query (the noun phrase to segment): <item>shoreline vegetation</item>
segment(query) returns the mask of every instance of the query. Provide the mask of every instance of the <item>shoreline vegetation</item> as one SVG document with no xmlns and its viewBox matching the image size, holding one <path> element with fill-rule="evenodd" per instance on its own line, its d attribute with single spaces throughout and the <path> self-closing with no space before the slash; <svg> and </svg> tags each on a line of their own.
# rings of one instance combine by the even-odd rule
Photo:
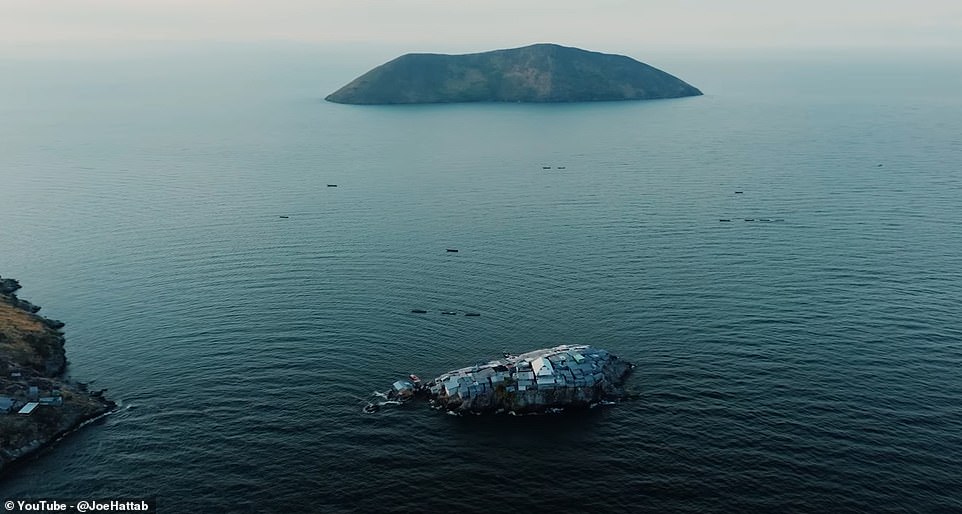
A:
<svg viewBox="0 0 962 514">
<path fill-rule="evenodd" d="M 8 471 L 15 465 L 35 456 L 78 428 L 112 411 L 117 405 L 103 396 L 106 390 L 90 391 L 86 384 L 68 379 L 66 375 L 67 361 L 64 346 L 63 322 L 38 315 L 40 307 L 19 297 L 14 293 L 21 287 L 18 281 L 0 276 L 0 476 Z"/>
</svg>

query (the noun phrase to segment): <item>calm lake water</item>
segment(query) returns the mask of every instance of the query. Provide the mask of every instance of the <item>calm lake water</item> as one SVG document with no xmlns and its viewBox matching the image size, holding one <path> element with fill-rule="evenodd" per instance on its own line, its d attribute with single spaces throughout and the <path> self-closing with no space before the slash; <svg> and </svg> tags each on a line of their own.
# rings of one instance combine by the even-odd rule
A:
<svg viewBox="0 0 962 514">
<path fill-rule="evenodd" d="M 122 409 L 0 480 L 0 498 L 157 496 L 162 512 L 426 511 L 649 511 L 949 512 L 962 510 L 962 307 L 962 60 L 934 55 L 653 56 L 631 54 L 699 86 L 707 96 L 676 100 L 601 104 L 362 107 L 327 104 L 320 98 L 392 54 L 353 59 L 317 48 L 204 48 L 194 51 L 0 58 L 0 274 L 21 279 L 24 296 L 66 323 L 71 374 L 116 398 Z M 434 413 L 423 403 L 362 415 L 369 394 L 412 372 L 429 377 L 479 360 L 562 343 L 593 344 L 639 364 L 629 384 L 641 399 L 579 415 L 519 418 L 457 418 Z M 441 316 L 447 310 L 481 312 L 481 317 Z"/>
</svg>

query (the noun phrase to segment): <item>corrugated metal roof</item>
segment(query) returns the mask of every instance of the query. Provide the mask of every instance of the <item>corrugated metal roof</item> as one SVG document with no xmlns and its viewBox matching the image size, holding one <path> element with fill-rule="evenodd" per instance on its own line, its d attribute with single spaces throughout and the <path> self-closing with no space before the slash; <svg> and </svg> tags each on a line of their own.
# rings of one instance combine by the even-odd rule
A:
<svg viewBox="0 0 962 514">
<path fill-rule="evenodd" d="M 535 378 L 535 373 L 531 371 L 523 371 L 517 373 L 517 376 L 519 380 L 534 380 Z"/>
<path fill-rule="evenodd" d="M 540 386 L 548 385 L 552 385 L 556 384 L 555 376 L 538 376 L 537 380 L 537 384 Z"/>
<path fill-rule="evenodd" d="M 495 374 L 495 372 L 492 368 L 488 367 L 480 370 L 474 374 L 475 380 L 481 381 Z"/>
<path fill-rule="evenodd" d="M 413 389 L 413 385 L 410 381 L 404 380 L 399 380 L 392 384 L 392 386 L 396 391 L 400 391 L 408 389 Z"/>
<path fill-rule="evenodd" d="M 39 406 L 39 402 L 29 402 L 23 406 L 18 412 L 18 414 L 29 415 Z"/>
<path fill-rule="evenodd" d="M 532 369 L 537 375 L 541 376 L 548 375 L 552 375 L 554 371 L 550 360 L 546 359 L 543 357 L 539 357 L 532 361 Z"/>
</svg>

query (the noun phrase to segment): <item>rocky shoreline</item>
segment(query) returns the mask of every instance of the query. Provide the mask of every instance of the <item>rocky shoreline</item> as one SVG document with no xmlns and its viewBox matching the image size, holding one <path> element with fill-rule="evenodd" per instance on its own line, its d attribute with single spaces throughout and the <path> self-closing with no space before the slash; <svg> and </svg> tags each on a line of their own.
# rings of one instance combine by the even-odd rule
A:
<svg viewBox="0 0 962 514">
<path fill-rule="evenodd" d="M 0 474 L 7 472 L 15 465 L 31 458 L 72 432 L 112 411 L 116 405 L 104 396 L 104 391 L 89 391 L 85 384 L 70 380 L 65 376 L 67 363 L 64 345 L 63 322 L 38 315 L 40 307 L 17 296 L 16 292 L 21 286 L 16 280 L 0 277 Z"/>
</svg>

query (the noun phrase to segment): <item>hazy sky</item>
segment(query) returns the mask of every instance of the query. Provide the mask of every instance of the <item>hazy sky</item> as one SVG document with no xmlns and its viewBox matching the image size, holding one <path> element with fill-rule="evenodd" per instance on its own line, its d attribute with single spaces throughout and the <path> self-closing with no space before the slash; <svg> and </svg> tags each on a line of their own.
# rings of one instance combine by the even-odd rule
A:
<svg viewBox="0 0 962 514">
<path fill-rule="evenodd" d="M 535 42 L 556 42 L 586 47 L 609 48 L 613 46 L 726 47 L 962 47 L 962 0 L 810 0 L 789 2 L 774 0 L 486 0 L 0 0 L 0 44 L 51 43 L 91 41 L 246 41 L 279 40 L 314 42 L 356 42 L 409 46 L 423 49 L 508 47 Z"/>
</svg>

